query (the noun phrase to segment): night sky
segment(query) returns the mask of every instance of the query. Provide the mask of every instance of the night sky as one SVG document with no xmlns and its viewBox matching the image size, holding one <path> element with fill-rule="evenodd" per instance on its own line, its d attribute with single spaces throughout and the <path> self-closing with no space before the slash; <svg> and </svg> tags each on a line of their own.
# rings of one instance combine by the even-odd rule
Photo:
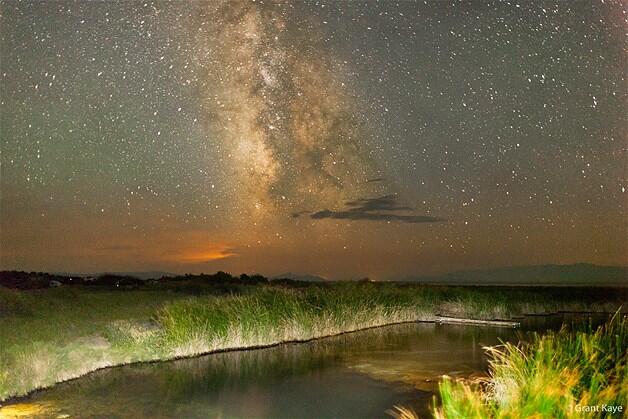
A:
<svg viewBox="0 0 628 419">
<path fill-rule="evenodd" d="M 337 279 L 387 279 L 465 269 L 517 265 L 584 262 L 625 265 L 628 261 L 627 196 L 627 10 L 622 1 L 442 1 L 408 2 L 248 2 L 203 1 L 1 2 L 0 111 L 1 164 L 0 235 L 1 269 L 79 272 L 168 270 L 174 272 L 257 272 L 270 275 L 286 272 L 309 273 Z"/>
</svg>

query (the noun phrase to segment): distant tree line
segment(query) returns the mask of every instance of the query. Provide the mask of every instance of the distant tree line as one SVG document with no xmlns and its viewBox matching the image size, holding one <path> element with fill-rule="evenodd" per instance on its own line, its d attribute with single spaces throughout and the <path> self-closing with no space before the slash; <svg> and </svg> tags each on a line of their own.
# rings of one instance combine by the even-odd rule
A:
<svg viewBox="0 0 628 419">
<path fill-rule="evenodd" d="M 114 289 L 135 289 L 147 286 L 171 285 L 176 288 L 177 283 L 189 287 L 209 285 L 218 286 L 258 285 L 267 284 L 292 287 L 307 286 L 307 283 L 286 278 L 275 279 L 271 280 L 259 274 L 234 276 L 228 273 L 221 271 L 211 274 L 186 274 L 172 277 L 166 276 L 156 279 L 143 279 L 126 275 L 104 274 L 93 277 L 89 276 L 72 276 L 38 272 L 10 271 L 0 271 L 0 286 L 8 288 L 27 290 L 70 286 L 103 287 Z"/>
</svg>

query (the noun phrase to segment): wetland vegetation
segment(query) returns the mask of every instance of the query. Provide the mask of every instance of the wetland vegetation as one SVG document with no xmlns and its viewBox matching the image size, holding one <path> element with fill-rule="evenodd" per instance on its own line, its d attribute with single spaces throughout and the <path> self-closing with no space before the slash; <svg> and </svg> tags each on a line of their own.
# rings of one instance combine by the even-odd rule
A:
<svg viewBox="0 0 628 419">
<path fill-rule="evenodd" d="M 594 329 L 590 325 L 573 329 L 565 325 L 557 332 L 551 331 L 542 335 L 537 334 L 531 342 L 511 343 L 486 348 L 490 359 L 488 377 L 473 381 L 445 379 L 441 382 L 439 404 L 434 406 L 434 417 L 438 419 L 455 418 L 483 419 L 502 418 L 575 418 L 622 417 L 628 405 L 628 318 L 618 313 L 605 323 Z M 401 408 L 399 416 L 410 418 L 414 416 L 409 410 Z"/>
<path fill-rule="evenodd" d="M 0 287 L 0 400 L 5 400 L 106 367 L 143 361 L 165 360 L 223 350 L 267 346 L 290 341 L 302 341 L 393 323 L 434 320 L 438 314 L 479 319 L 507 319 L 525 314 L 553 313 L 561 310 L 615 312 L 625 299 L 625 289 L 569 289 L 536 288 L 532 289 L 428 286 L 413 284 L 358 282 L 310 283 L 286 280 L 269 281 L 262 277 L 232 277 L 222 272 L 215 275 L 188 276 L 160 281 L 143 281 L 141 286 L 125 285 L 121 288 L 119 281 L 29 290 Z"/>
</svg>

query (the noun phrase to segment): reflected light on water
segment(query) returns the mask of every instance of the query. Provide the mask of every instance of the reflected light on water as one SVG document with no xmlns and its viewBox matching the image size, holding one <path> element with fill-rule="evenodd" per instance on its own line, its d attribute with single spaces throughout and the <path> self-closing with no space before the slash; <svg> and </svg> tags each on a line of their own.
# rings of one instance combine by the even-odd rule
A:
<svg viewBox="0 0 628 419">
<path fill-rule="evenodd" d="M 529 332 L 556 328 L 569 319 L 562 316 L 525 319 L 520 330 L 501 328 L 413 323 L 385 327 L 297 344 L 287 344 L 265 349 L 219 353 L 171 362 L 132 365 L 98 371 L 83 377 L 34 394 L 22 403 L 6 406 L 0 410 L 0 418 L 44 417 L 48 418 L 85 417 L 85 411 L 94 416 L 112 418 L 254 418 L 386 417 L 385 412 L 398 405 L 413 409 L 421 417 L 430 417 L 429 409 L 441 375 L 459 378 L 474 378 L 487 372 L 487 360 L 481 347 L 507 341 L 525 340 Z"/>
<path fill-rule="evenodd" d="M 59 414 L 55 415 L 56 410 L 52 403 L 20 403 L 6 406 L 0 406 L 0 419 L 16 419 L 38 417 L 44 416 L 47 417 L 52 417 L 60 419 L 69 417 L 69 415 Z"/>
</svg>

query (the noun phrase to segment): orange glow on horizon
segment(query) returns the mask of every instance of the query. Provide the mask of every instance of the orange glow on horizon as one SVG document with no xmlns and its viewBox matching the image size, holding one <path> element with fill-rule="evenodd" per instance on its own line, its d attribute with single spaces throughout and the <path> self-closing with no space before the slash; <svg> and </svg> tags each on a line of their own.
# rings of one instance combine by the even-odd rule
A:
<svg viewBox="0 0 628 419">
<path fill-rule="evenodd" d="M 222 244 L 218 245 L 212 245 L 208 248 L 200 249 L 194 249 L 186 250 L 180 253 L 173 255 L 173 260 L 182 263 L 199 263 L 224 259 L 238 255 L 232 247 Z"/>
</svg>

